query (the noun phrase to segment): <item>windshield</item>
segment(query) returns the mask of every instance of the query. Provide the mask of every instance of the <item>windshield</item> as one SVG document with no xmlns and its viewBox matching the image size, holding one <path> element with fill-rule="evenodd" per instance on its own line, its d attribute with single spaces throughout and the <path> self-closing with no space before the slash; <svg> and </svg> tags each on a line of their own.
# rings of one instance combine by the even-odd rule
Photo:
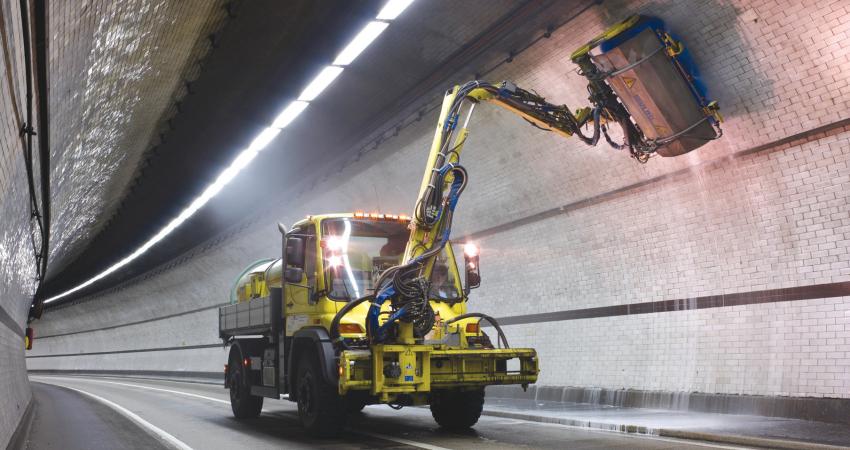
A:
<svg viewBox="0 0 850 450">
<path fill-rule="evenodd" d="M 453 259 L 449 258 L 448 246 L 446 246 L 437 257 L 432 268 L 431 276 L 430 299 L 441 299 L 448 300 L 461 298 L 457 288 L 456 272 L 452 266 Z"/>
<path fill-rule="evenodd" d="M 350 300 L 374 293 L 374 284 L 381 272 L 401 262 L 409 235 L 406 222 L 386 221 L 376 221 L 343 218 L 324 220 L 323 225 L 323 237 L 322 242 L 324 262 L 329 297 L 339 300 Z M 437 257 L 432 272 L 430 296 L 435 299 L 455 299 L 460 297 L 457 287 L 455 271 L 450 269 L 451 259 L 445 248 Z"/>
<path fill-rule="evenodd" d="M 382 271 L 401 262 L 409 234 L 406 222 L 388 221 L 374 221 L 343 218 L 323 221 L 323 238 L 322 243 L 329 296 L 335 299 L 355 299 L 372 293 L 374 282 Z"/>
</svg>

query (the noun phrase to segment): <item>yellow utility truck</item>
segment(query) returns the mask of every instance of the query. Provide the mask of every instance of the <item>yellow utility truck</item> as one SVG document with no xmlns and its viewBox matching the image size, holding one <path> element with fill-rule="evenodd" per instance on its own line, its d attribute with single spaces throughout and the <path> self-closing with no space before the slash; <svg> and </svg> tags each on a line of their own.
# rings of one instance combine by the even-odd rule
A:
<svg viewBox="0 0 850 450">
<path fill-rule="evenodd" d="M 282 250 L 279 258 L 255 262 L 238 276 L 231 292 L 231 304 L 219 310 L 219 335 L 231 348 L 224 374 L 234 415 L 240 419 L 259 415 L 265 397 L 297 402 L 300 421 L 312 435 L 331 435 L 343 428 L 347 414 L 361 410 L 366 404 L 386 404 L 397 409 L 409 405 L 430 405 L 433 417 L 445 429 L 462 429 L 475 425 L 482 411 L 485 386 L 511 384 L 525 386 L 538 380 L 538 354 L 532 348 L 512 348 L 495 318 L 466 310 L 470 291 L 480 284 L 479 251 L 473 242 L 450 242 L 452 217 L 469 175 L 458 162 L 468 135 L 469 118 L 478 103 L 496 103 L 538 127 L 594 145 L 603 136 L 613 148 L 626 149 L 637 162 L 645 162 L 655 154 L 668 157 L 684 154 L 720 136 L 718 106 L 708 98 L 684 46 L 665 31 L 662 21 L 650 17 L 634 16 L 618 24 L 573 53 L 572 58 L 587 79 L 590 106 L 573 111 L 506 81 L 496 85 L 474 80 L 446 92 L 422 182 L 412 216 L 361 212 L 307 216 L 288 230 L 281 224 Z M 610 136 L 608 125 L 618 123 L 622 133 Z M 462 248 L 463 262 L 459 265 L 455 254 Z M 585 126 L 594 130 L 589 136 L 582 133 Z M 489 335 L 481 327 L 489 323 Z"/>
</svg>

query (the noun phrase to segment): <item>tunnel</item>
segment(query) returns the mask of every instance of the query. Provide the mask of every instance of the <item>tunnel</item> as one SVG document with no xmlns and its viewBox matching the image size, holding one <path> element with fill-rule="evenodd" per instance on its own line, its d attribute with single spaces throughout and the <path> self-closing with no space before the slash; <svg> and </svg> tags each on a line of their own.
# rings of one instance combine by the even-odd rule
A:
<svg viewBox="0 0 850 450">
<path fill-rule="evenodd" d="M 850 446 L 850 39 L 850 1 L 794 2 L 771 0 L 288 0 L 0 0 L 0 225 L 0 445 L 10 449 L 223 448 L 845 448 Z"/>
</svg>

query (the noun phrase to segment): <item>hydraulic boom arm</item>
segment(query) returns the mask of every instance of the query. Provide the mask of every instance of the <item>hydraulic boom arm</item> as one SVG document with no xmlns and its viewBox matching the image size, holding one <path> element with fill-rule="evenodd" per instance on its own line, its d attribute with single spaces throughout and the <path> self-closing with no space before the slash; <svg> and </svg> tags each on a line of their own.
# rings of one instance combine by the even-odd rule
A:
<svg viewBox="0 0 850 450">
<path fill-rule="evenodd" d="M 542 97 L 506 81 L 498 85 L 480 81 L 472 81 L 449 90 L 445 95 L 411 224 L 411 232 L 402 263 L 383 272 L 377 281 L 375 295 L 366 299 L 371 302 L 366 325 L 371 343 L 383 343 L 395 335 L 397 342 L 410 344 L 433 328 L 434 316 L 428 297 L 430 273 L 436 257 L 449 241 L 453 213 L 458 200 L 467 183 L 467 172 L 458 162 L 469 132 L 468 123 L 476 105 L 483 102 L 494 103 L 520 116 L 536 127 L 568 137 L 575 136 L 588 145 L 596 145 L 602 136 L 615 149 L 628 149 L 632 157 L 642 163 L 657 152 L 664 156 L 674 156 L 685 153 L 720 135 L 717 104 L 706 99 L 682 44 L 667 34 L 660 20 L 641 16 L 633 16 L 608 30 L 574 53 L 572 57 L 582 75 L 587 78 L 590 106 L 572 111 L 565 105 L 551 104 Z M 617 122 L 622 130 L 622 143 L 617 143 L 609 136 L 607 126 Z M 389 299 L 392 312 L 382 324 L 379 320 L 380 308 Z M 587 125 L 594 131 L 588 136 L 581 131 Z M 603 50 L 592 56 L 591 51 L 598 47 Z M 676 140 L 690 139 L 687 145 Z M 638 46 L 638 52 L 628 46 Z M 389 332 L 397 326 L 396 334 Z"/>
</svg>

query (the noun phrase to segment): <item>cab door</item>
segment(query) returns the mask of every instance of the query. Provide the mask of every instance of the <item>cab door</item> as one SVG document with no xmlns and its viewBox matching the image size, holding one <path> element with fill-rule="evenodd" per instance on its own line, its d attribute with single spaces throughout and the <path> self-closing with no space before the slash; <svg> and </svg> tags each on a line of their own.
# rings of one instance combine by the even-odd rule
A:
<svg viewBox="0 0 850 450">
<path fill-rule="evenodd" d="M 305 228 L 295 229 L 287 235 L 286 257 L 286 266 L 283 270 L 284 312 L 286 320 L 286 336 L 291 336 L 300 329 L 311 324 L 314 317 L 317 313 L 314 298 L 316 283 L 316 240 L 315 227 L 311 225 Z"/>
</svg>

